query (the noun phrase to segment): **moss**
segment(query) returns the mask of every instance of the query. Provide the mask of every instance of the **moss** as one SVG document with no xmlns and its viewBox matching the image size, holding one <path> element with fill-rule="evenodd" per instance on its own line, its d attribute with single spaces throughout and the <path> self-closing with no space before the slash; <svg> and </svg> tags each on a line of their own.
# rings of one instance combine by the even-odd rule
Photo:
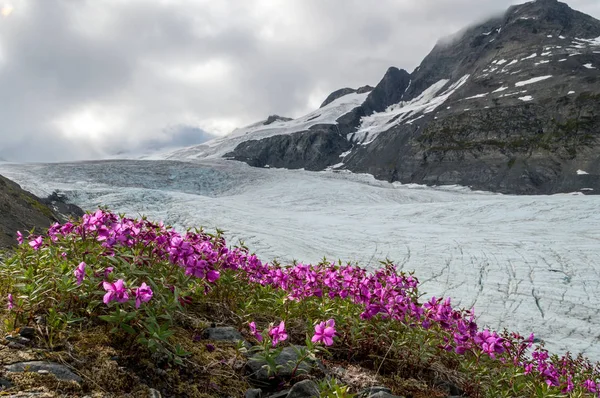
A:
<svg viewBox="0 0 600 398">
<path fill-rule="evenodd" d="M 28 203 L 31 207 L 37 210 L 43 214 L 47 217 L 51 219 L 55 218 L 54 214 L 50 209 L 49 207 L 38 201 L 34 198 L 24 193 L 20 194 L 21 199 L 22 199 Z"/>
</svg>

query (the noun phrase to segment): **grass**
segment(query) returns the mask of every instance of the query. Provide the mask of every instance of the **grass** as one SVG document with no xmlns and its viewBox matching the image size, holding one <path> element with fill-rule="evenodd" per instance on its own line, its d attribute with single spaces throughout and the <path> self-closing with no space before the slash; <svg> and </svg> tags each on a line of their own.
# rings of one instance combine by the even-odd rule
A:
<svg viewBox="0 0 600 398">
<path fill-rule="evenodd" d="M 297 374 L 291 379 L 276 379 L 276 389 L 283 389 L 307 377 L 319 380 L 323 397 L 349 397 L 366 387 L 384 384 L 396 394 L 414 398 L 445 397 L 457 391 L 471 397 L 511 397 L 592 396 L 579 385 L 582 379 L 599 374 L 597 369 L 583 358 L 569 358 L 569 368 L 578 384 L 570 395 L 561 393 L 561 387 L 550 387 L 539 374 L 525 372 L 513 363 L 507 350 L 494 358 L 475 350 L 460 354 L 447 347 L 453 335 L 441 324 L 424 325 L 406 318 L 396 320 L 379 316 L 363 317 L 364 305 L 338 296 L 311 294 L 299 300 L 290 299 L 290 291 L 254 280 L 252 275 L 227 266 L 229 255 L 249 263 L 255 260 L 243 246 L 227 250 L 220 233 L 188 232 L 184 240 L 206 246 L 201 258 L 209 259 L 212 253 L 220 253 L 219 279 L 209 283 L 206 276 L 195 278 L 185 274 L 182 268 L 160 253 L 160 237 L 168 233 L 171 238 L 179 236 L 162 227 L 143 220 L 127 220 L 124 236 L 141 241 L 111 246 L 98 236 L 103 226 L 121 225 L 116 217 L 100 222 L 89 216 L 71 226 L 73 232 L 84 225 L 90 228 L 86 233 L 70 232 L 54 228 L 38 250 L 25 243 L 0 263 L 0 297 L 14 296 L 14 309 L 0 311 L 3 333 L 17 334 L 20 327 L 33 326 L 37 333 L 32 347 L 26 350 L 0 349 L 0 365 L 26 360 L 50 360 L 69 366 L 84 379 L 82 385 L 60 382 L 47 375 L 25 373 L 10 376 L 15 391 L 41 388 L 56 394 L 103 396 L 147 396 L 149 388 L 158 389 L 165 396 L 192 397 L 238 397 L 251 387 L 245 368 L 246 353 L 241 344 L 202 340 L 202 332 L 212 325 L 227 325 L 237 328 L 249 342 L 258 343 L 247 327 L 253 320 L 261 331 L 285 319 L 288 338 L 283 344 L 305 345 L 323 364 L 313 375 Z M 153 298 L 136 309 L 133 302 L 102 304 L 102 280 L 124 280 L 131 296 L 143 280 L 153 289 Z M 310 284 L 305 278 L 311 271 L 328 267 L 341 270 L 344 264 L 324 263 L 308 267 L 301 264 L 270 265 L 306 289 Z M 309 340 L 316 324 L 327 319 L 335 319 L 337 333 L 334 345 L 325 349 L 311 347 Z M 87 263 L 84 279 L 78 282 L 73 271 L 82 260 Z M 405 290 L 410 302 L 421 305 L 417 288 Z M 390 263 L 382 263 L 382 272 L 391 272 Z M 183 246 L 172 239 L 170 249 Z M 505 331 L 507 341 L 516 339 Z"/>
</svg>

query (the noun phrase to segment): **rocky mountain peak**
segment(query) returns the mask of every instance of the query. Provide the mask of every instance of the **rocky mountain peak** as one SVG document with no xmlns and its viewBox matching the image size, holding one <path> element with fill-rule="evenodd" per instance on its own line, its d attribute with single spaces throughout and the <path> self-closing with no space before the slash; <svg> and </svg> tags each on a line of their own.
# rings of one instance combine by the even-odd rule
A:
<svg viewBox="0 0 600 398">
<path fill-rule="evenodd" d="M 291 118 L 279 116 L 280 115 L 270 115 L 263 124 L 264 125 L 269 125 L 277 121 L 282 121 L 284 122 L 292 120 Z"/>
<path fill-rule="evenodd" d="M 411 81 L 411 76 L 406 70 L 393 67 L 389 67 L 382 79 L 370 93 L 363 105 L 363 109 L 367 115 L 376 112 L 380 112 L 386 109 L 390 104 L 394 104 L 400 102 L 405 92 Z"/>
<path fill-rule="evenodd" d="M 320 109 L 292 121 L 271 126 L 250 126 L 236 131 L 223 141 L 223 147 L 235 148 L 224 153 L 229 158 L 242 160 L 254 166 L 273 166 L 319 170 L 327 167 L 369 173 L 380 179 L 410 183 L 467 185 L 481 189 L 513 193 L 546 193 L 600 190 L 600 32 L 600 21 L 570 8 L 567 4 L 554 0 L 539 0 L 511 7 L 503 14 L 475 24 L 439 41 L 413 73 L 391 66 L 374 89 L 343 88 L 330 94 Z M 214 153 L 216 145 L 201 148 L 203 154 Z"/>
</svg>

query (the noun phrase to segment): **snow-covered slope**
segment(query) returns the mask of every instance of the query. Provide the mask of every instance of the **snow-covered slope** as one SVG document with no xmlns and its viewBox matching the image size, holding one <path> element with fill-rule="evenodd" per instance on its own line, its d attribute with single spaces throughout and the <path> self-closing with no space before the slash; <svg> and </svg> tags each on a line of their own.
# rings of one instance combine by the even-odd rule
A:
<svg viewBox="0 0 600 398">
<path fill-rule="evenodd" d="M 372 176 L 329 172 L 313 173 L 297 170 L 251 168 L 242 163 L 213 160 L 200 163 L 164 161 L 112 161 L 68 164 L 22 165 L 0 164 L 0 172 L 38 195 L 45 195 L 56 189 L 62 190 L 80 206 L 91 209 L 100 204 L 131 215 L 145 214 L 155 219 L 161 219 L 180 228 L 198 226 L 225 228 L 229 242 L 241 239 L 263 259 L 318 261 L 323 257 L 353 261 L 371 268 L 387 257 L 409 270 L 415 271 L 428 295 L 449 295 L 461 306 L 474 306 L 482 322 L 498 329 L 505 327 L 525 333 L 533 332 L 548 341 L 550 350 L 583 352 L 600 361 L 600 321 L 597 300 L 600 295 L 600 197 L 567 194 L 550 196 L 513 196 L 475 192 L 456 187 L 437 189 L 414 185 L 406 186 L 373 180 Z"/>
<path fill-rule="evenodd" d="M 191 160 L 206 158 L 218 158 L 233 150 L 236 146 L 245 141 L 252 140 L 258 140 L 276 135 L 289 134 L 307 130 L 313 126 L 321 124 L 337 124 L 336 120 L 362 104 L 368 95 L 368 93 L 351 93 L 341 97 L 321 108 L 296 119 L 285 121 L 276 121 L 267 125 L 263 121 L 241 128 L 236 129 L 226 136 L 215 139 L 203 144 L 182 149 L 175 151 L 153 156 L 152 159 Z"/>
</svg>

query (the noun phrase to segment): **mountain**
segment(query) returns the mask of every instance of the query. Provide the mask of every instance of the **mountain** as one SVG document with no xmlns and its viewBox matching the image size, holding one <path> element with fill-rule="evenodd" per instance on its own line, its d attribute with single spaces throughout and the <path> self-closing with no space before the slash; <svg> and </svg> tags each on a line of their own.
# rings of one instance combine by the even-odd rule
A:
<svg viewBox="0 0 600 398">
<path fill-rule="evenodd" d="M 555 0 L 538 0 L 509 8 L 503 15 L 473 26 L 438 42 L 430 53 L 412 73 L 391 66 L 373 90 L 345 88 L 332 93 L 318 110 L 298 119 L 271 123 L 260 122 L 235 131 L 228 136 L 168 154 L 168 159 L 194 159 L 208 157 L 223 157 L 242 161 L 258 167 L 304 168 L 308 170 L 341 169 L 370 174 L 383 180 L 434 185 L 458 184 L 491 191 L 520 194 L 543 194 L 577 191 L 597 194 L 600 190 L 600 21 Z"/>
<path fill-rule="evenodd" d="M 27 236 L 26 232 L 34 228 L 38 232 L 45 230 L 53 223 L 58 221 L 65 222 L 69 215 L 79 216 L 83 215 L 83 211 L 78 207 L 72 204 L 67 204 L 64 197 L 55 192 L 46 199 L 41 199 L 30 193 L 24 190 L 16 183 L 0 175 L 0 249 L 16 245 L 16 231 L 20 230 Z"/>
</svg>

